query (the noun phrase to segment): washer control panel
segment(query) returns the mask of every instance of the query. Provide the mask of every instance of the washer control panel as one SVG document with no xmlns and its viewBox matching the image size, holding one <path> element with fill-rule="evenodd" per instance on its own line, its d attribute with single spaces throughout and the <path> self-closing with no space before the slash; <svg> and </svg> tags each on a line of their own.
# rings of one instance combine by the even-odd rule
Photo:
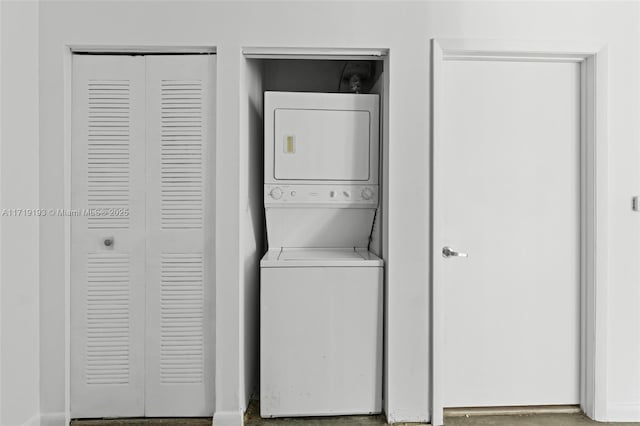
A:
<svg viewBox="0 0 640 426">
<path fill-rule="evenodd" d="M 267 184 L 264 188 L 264 198 L 265 204 L 325 204 L 329 205 L 333 204 L 348 205 L 378 205 L 378 189 L 377 185 L 334 185 L 330 184 L 326 185 L 277 185 Z"/>
</svg>

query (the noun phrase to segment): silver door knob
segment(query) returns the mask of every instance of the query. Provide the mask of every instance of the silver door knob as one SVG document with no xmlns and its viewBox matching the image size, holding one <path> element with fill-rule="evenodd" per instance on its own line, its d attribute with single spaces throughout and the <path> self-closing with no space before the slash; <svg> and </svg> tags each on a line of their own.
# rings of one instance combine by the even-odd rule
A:
<svg viewBox="0 0 640 426">
<path fill-rule="evenodd" d="M 458 252 L 456 251 L 447 246 L 444 246 L 442 250 L 442 256 L 446 258 L 453 257 L 468 257 L 468 253 Z"/>
<path fill-rule="evenodd" d="M 108 238 L 104 238 L 103 242 L 104 246 L 108 247 L 112 246 L 114 242 L 114 238 L 112 237 L 106 237 Z"/>
</svg>

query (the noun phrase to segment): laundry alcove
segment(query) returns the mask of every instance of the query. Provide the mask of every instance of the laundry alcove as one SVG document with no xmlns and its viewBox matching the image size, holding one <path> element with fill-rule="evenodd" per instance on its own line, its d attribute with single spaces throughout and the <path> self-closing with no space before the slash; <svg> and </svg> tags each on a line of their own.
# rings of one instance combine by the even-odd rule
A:
<svg viewBox="0 0 640 426">
<path fill-rule="evenodd" d="M 242 69 L 245 78 L 241 82 L 241 135 L 247 138 L 247 145 L 241 147 L 241 164 L 246 164 L 246 170 L 240 175 L 247 179 L 241 185 L 247 189 L 247 208 L 241 222 L 245 258 L 243 287 L 244 349 L 244 372 L 245 400 L 259 396 L 260 352 L 260 260 L 267 249 L 267 231 L 265 223 L 264 138 L 264 92 L 353 93 L 350 78 L 356 72 L 361 77 L 359 89 L 360 93 L 378 94 L 380 98 L 379 191 L 379 204 L 368 247 L 370 251 L 384 259 L 386 255 L 385 244 L 386 221 L 385 214 L 387 182 L 386 178 L 388 141 L 386 129 L 388 113 L 388 87 L 387 50 L 363 49 L 314 49 L 243 48 L 244 58 Z M 382 384 L 385 372 L 375 379 Z"/>
</svg>

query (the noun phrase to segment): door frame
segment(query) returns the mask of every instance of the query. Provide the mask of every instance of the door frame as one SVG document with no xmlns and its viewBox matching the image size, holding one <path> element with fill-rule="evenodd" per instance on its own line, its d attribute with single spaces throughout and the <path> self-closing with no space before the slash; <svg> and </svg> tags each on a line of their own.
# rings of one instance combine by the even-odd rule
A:
<svg viewBox="0 0 640 426">
<path fill-rule="evenodd" d="M 440 182 L 446 182 L 446 171 L 436 164 L 441 138 L 443 87 L 440 78 L 443 72 L 444 61 L 455 60 L 558 62 L 572 62 L 580 65 L 581 86 L 580 95 L 580 280 L 580 407 L 591 419 L 604 420 L 606 415 L 606 380 L 608 261 L 608 232 L 607 228 L 608 176 L 607 114 L 608 106 L 607 71 L 607 46 L 599 43 L 537 41 L 533 42 L 461 39 L 431 39 L 431 207 L 431 322 L 432 328 L 431 383 L 431 425 L 438 426 L 444 424 L 444 317 L 443 282 L 445 277 L 440 258 L 439 243 L 442 239 L 443 209 L 438 202 L 443 192 Z"/>
</svg>

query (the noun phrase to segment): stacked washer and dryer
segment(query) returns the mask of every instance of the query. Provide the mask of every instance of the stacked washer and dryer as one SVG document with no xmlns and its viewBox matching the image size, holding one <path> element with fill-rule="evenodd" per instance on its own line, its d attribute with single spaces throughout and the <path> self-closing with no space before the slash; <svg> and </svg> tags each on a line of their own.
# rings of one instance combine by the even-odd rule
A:
<svg viewBox="0 0 640 426">
<path fill-rule="evenodd" d="M 382 373 L 383 261 L 368 249 L 378 205 L 379 135 L 379 96 L 370 94 L 265 92 L 264 102 L 265 134 L 265 169 L 264 192 L 268 250 L 261 262 L 260 319 L 260 411 L 262 417 L 341 415 L 381 412 Z"/>
</svg>

